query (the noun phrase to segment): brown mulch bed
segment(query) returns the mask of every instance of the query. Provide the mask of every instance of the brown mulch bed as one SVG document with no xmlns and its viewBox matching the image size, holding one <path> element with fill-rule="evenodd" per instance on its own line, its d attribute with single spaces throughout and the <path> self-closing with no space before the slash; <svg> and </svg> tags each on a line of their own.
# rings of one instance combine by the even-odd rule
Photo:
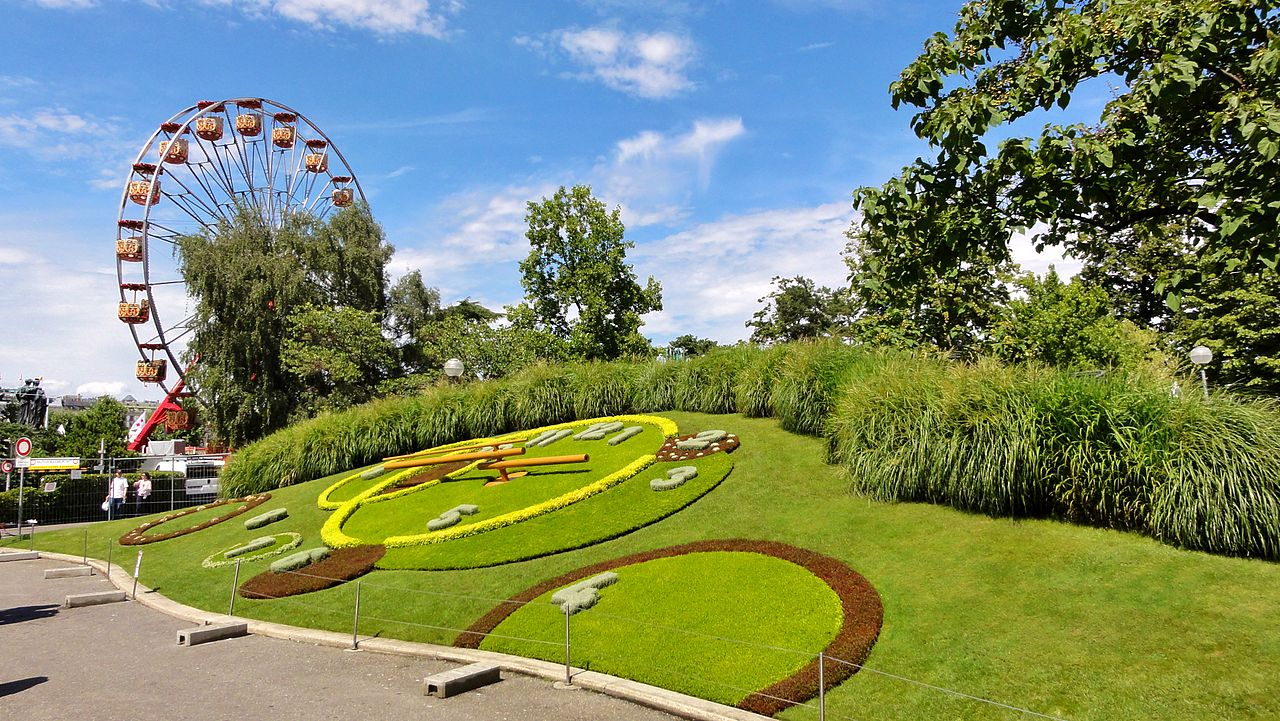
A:
<svg viewBox="0 0 1280 721">
<path fill-rule="evenodd" d="M 145 523 L 129 531 L 119 539 L 119 544 L 127 546 L 148 544 L 194 533 L 240 515 L 264 503 L 271 498 L 269 492 L 235 499 L 224 499 L 168 514 L 155 521 Z M 166 533 L 143 535 L 147 530 L 168 522 L 214 507 L 241 504 L 224 515 L 216 517 L 197 525 Z"/>
<path fill-rule="evenodd" d="M 469 461 L 458 461 L 423 467 L 424 471 L 401 480 L 381 491 L 376 495 L 384 495 L 420 485 L 427 482 L 439 479 L 468 465 Z"/>
<path fill-rule="evenodd" d="M 492 632 L 501 622 L 525 604 L 552 590 L 608 570 L 656 559 L 706 551 L 752 552 L 772 556 L 801 565 L 829 585 L 840 599 L 842 610 L 842 625 L 836 636 L 824 650 L 827 657 L 840 659 L 849 663 L 826 662 L 824 669 L 824 686 L 829 690 L 853 675 L 865 661 L 876 641 L 883 622 L 883 608 L 879 595 L 865 578 L 839 560 L 805 549 L 776 542 L 735 539 L 701 541 L 639 553 L 587 566 L 538 584 L 498 605 L 474 623 L 455 640 L 454 646 L 477 649 L 487 634 Z M 816 697 L 818 693 L 818 662 L 816 658 L 795 674 L 750 695 L 737 706 L 746 710 L 769 716 Z"/>
<path fill-rule="evenodd" d="M 295 571 L 276 573 L 269 570 L 252 577 L 240 585 L 238 592 L 241 597 L 252 599 L 271 599 L 303 594 L 326 589 L 354 579 L 371 571 L 386 552 L 385 545 L 366 545 L 334 550 L 325 558 Z"/>
<path fill-rule="evenodd" d="M 730 434 L 723 439 L 711 444 L 705 450 L 684 450 L 676 447 L 679 442 L 690 439 L 695 438 L 697 433 L 668 438 L 656 455 L 657 461 L 664 462 L 686 461 L 704 457 L 717 452 L 731 452 L 739 447 L 741 440 L 734 434 Z"/>
</svg>

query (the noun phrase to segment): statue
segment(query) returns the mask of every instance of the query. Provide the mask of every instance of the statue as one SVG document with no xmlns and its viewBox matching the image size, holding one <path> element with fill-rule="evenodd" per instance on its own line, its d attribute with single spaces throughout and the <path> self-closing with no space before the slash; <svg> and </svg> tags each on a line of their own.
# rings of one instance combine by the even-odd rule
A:
<svg viewBox="0 0 1280 721">
<path fill-rule="evenodd" d="M 18 422 L 35 428 L 44 428 L 46 421 L 46 413 L 48 402 L 43 389 L 39 387 L 40 379 L 26 379 L 23 388 L 18 391 L 16 395 L 19 405 Z"/>
</svg>

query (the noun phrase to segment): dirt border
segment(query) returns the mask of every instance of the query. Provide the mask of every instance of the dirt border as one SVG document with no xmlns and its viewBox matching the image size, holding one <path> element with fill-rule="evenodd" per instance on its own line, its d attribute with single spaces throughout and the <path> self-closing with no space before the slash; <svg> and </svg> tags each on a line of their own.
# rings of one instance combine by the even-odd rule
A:
<svg viewBox="0 0 1280 721">
<path fill-rule="evenodd" d="M 126 546 L 144 545 L 191 534 L 226 521 L 261 505 L 272 497 L 268 492 L 234 499 L 222 499 L 206 504 L 181 510 L 164 516 L 154 522 L 147 522 L 131 530 L 119 538 L 119 544 Z M 194 513 L 225 505 L 231 505 L 243 502 L 243 507 L 233 510 L 224 516 L 220 516 L 200 524 L 177 531 L 149 536 L 142 535 L 146 530 Z"/>
<path fill-rule="evenodd" d="M 638 553 L 590 565 L 542 582 L 504 601 L 476 621 L 456 638 L 453 646 L 463 648 L 478 648 L 483 639 L 505 619 L 525 604 L 549 591 L 608 570 L 656 559 L 709 551 L 750 552 L 771 556 L 801 565 L 826 583 L 839 597 L 842 609 L 841 629 L 824 650 L 825 655 L 852 663 L 827 663 L 824 668 L 824 687 L 829 690 L 853 675 L 868 657 L 883 625 L 883 607 L 879 595 L 867 579 L 839 560 L 805 549 L 773 541 L 728 539 L 700 541 Z M 815 659 L 796 673 L 750 695 L 737 705 L 742 709 L 769 716 L 818 696 L 818 660 Z"/>
<path fill-rule="evenodd" d="M 373 570 L 377 561 L 385 554 L 386 548 L 381 545 L 365 545 L 349 548 L 333 549 L 326 558 L 308 565 L 297 571 L 278 573 L 267 570 L 243 582 L 237 590 L 238 595 L 247 599 L 268 600 L 308 593 L 333 587 L 357 578 Z"/>
</svg>

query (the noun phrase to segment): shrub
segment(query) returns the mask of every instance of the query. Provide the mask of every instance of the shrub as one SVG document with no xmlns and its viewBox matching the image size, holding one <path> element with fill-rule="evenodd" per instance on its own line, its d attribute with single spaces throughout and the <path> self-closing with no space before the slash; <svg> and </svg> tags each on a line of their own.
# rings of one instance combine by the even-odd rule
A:
<svg viewBox="0 0 1280 721">
<path fill-rule="evenodd" d="M 673 409 L 676 404 L 676 394 L 681 362 L 664 362 L 652 361 L 634 366 L 638 374 L 634 386 L 634 404 L 637 412 L 653 412 Z"/>
<path fill-rule="evenodd" d="M 574 391 L 573 404 L 574 418 L 588 418 L 629 413 L 634 410 L 633 396 L 636 374 L 633 364 L 626 362 L 593 362 L 569 366 L 573 379 Z"/>
<path fill-rule="evenodd" d="M 330 551 L 327 547 L 318 547 L 297 552 L 271 563 L 268 570 L 273 573 L 283 573 L 296 570 L 323 559 L 329 555 Z"/>
<path fill-rule="evenodd" d="M 256 516 L 245 520 L 244 523 L 245 530 L 252 530 L 286 518 L 289 514 L 286 508 L 279 508 Z"/>
<path fill-rule="evenodd" d="M 737 405 L 736 390 L 740 375 L 750 359 L 761 352 L 747 345 L 714 350 L 706 355 L 685 360 L 675 364 L 677 370 L 673 407 L 680 410 L 718 414 L 735 412 Z"/>
</svg>

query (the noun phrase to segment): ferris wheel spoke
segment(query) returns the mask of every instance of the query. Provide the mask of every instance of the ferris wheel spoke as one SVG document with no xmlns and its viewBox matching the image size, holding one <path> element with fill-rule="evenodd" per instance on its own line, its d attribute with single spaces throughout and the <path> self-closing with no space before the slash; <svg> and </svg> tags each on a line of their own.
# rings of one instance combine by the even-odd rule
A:
<svg viewBox="0 0 1280 721">
<path fill-rule="evenodd" d="M 215 211 L 205 202 L 203 197 L 199 193 L 192 190 L 190 186 L 183 182 L 181 177 L 174 173 L 170 173 L 165 176 L 172 180 L 182 187 L 184 193 L 175 195 L 184 195 L 197 204 L 203 209 L 206 214 L 212 217 L 216 217 Z M 207 192 L 207 189 L 201 183 L 201 188 Z M 196 176 L 195 180 L 199 183 L 199 178 Z"/>
<path fill-rule="evenodd" d="M 176 207 L 181 210 L 202 226 L 210 229 L 216 220 L 208 210 L 200 207 L 202 204 L 188 193 L 166 194 Z"/>
</svg>

